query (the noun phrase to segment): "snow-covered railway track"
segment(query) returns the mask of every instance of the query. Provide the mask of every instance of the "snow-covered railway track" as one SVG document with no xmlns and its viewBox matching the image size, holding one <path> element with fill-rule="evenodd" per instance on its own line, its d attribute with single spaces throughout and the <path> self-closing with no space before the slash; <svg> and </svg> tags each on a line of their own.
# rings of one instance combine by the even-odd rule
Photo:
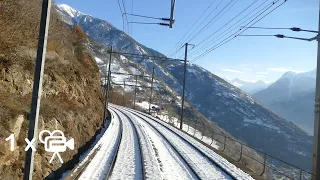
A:
<svg viewBox="0 0 320 180">
<path fill-rule="evenodd" d="M 116 109 L 110 108 L 121 120 L 123 125 L 123 137 L 122 135 L 123 140 L 121 142 L 117 157 L 115 160 L 115 165 L 112 172 L 110 177 L 107 178 L 110 179 L 145 179 L 144 167 L 143 163 L 144 161 L 141 144 L 139 135 L 135 126 L 128 116 Z"/>
<path fill-rule="evenodd" d="M 72 173 L 77 172 L 80 177 L 75 179 L 124 179 L 141 180 L 176 179 L 186 180 L 193 179 L 202 179 L 219 180 L 226 179 L 231 180 L 235 179 L 244 180 L 252 180 L 253 178 L 239 169 L 207 147 L 200 143 L 190 136 L 171 126 L 149 115 L 130 109 L 110 104 L 109 109 L 112 117 L 110 125 L 95 145 Z"/>
<path fill-rule="evenodd" d="M 141 145 L 144 145 L 140 148 L 145 150 L 143 152 L 148 152 L 149 158 L 143 160 L 147 163 L 143 163 L 143 165 L 148 170 L 144 170 L 145 174 L 146 174 L 144 178 L 149 179 L 201 179 L 197 174 L 195 170 L 190 166 L 189 166 L 187 162 L 184 158 L 172 145 L 165 136 L 162 135 L 158 130 L 147 123 L 142 122 L 130 114 L 123 113 L 123 115 L 127 117 L 139 130 L 138 136 L 141 140 Z M 161 143 L 168 152 L 167 154 L 161 150 Z M 157 136 L 158 137 L 152 136 L 152 134 Z"/>
<path fill-rule="evenodd" d="M 122 139 L 123 127 L 122 122 L 119 117 L 114 113 L 116 112 L 111 111 L 112 120 L 109 127 L 96 144 L 90 151 L 86 156 L 73 171 L 71 174 L 81 169 L 82 172 L 77 173 L 77 176 L 70 179 L 79 179 L 83 180 L 90 179 L 108 179 L 110 176 L 113 169 L 120 145 Z M 82 168 L 83 164 L 87 167 Z"/>
<path fill-rule="evenodd" d="M 224 159 L 217 155 L 211 150 L 209 151 L 203 147 L 199 148 L 198 146 L 202 146 L 189 139 L 192 137 L 185 137 L 185 134 L 177 132 L 178 130 L 168 126 L 164 123 L 154 118 L 149 115 L 146 115 L 140 112 L 125 108 L 117 106 L 116 107 L 121 110 L 125 113 L 132 114 L 138 117 L 155 128 L 159 130 L 160 134 L 162 134 L 167 137 L 169 141 L 171 141 L 172 146 L 178 150 L 183 151 L 181 153 L 188 161 L 189 165 L 196 169 L 197 169 L 197 173 L 200 177 L 200 179 L 252 179 L 251 177 Z M 228 168 L 228 170 L 225 169 Z"/>
</svg>

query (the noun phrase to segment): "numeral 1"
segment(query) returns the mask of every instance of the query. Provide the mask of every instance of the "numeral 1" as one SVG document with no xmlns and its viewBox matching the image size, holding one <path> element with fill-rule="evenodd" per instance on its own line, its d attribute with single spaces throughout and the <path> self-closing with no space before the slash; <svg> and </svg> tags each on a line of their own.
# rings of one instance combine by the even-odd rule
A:
<svg viewBox="0 0 320 180">
<path fill-rule="evenodd" d="M 9 141 L 10 139 L 10 150 L 13 151 L 14 151 L 14 134 L 12 134 L 7 138 L 4 140 Z"/>
</svg>

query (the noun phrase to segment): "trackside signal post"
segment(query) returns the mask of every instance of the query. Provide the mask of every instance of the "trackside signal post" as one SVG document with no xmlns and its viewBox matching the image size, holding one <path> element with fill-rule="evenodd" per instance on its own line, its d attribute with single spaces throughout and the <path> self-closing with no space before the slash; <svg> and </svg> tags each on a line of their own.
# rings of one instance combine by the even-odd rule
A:
<svg viewBox="0 0 320 180">
<path fill-rule="evenodd" d="M 28 140 L 31 141 L 35 139 L 34 145 L 36 146 L 37 138 L 39 112 L 40 108 L 40 104 L 42 89 L 42 83 L 44 71 L 44 68 L 46 53 L 47 42 L 51 7 L 51 0 L 42 0 L 42 8 L 39 35 L 37 53 L 35 69 L 34 78 L 34 82 L 32 95 L 32 99 L 30 115 L 29 122 L 28 136 Z M 31 148 L 26 151 L 26 153 L 23 180 L 31 180 L 33 175 L 34 152 Z"/>
</svg>

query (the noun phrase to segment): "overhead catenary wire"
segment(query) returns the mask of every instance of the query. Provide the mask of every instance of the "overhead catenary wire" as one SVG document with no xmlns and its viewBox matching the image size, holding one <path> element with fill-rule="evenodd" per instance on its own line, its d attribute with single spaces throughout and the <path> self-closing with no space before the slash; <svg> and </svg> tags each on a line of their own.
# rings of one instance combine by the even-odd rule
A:
<svg viewBox="0 0 320 180">
<path fill-rule="evenodd" d="M 255 27 L 249 26 L 251 27 L 242 27 L 244 28 L 259 29 L 275 30 L 280 30 L 278 29 L 283 30 L 289 30 L 297 32 L 303 31 L 305 32 L 320 33 L 319 31 L 309 30 L 302 29 L 297 27 L 288 28 L 278 27 Z"/>
<path fill-rule="evenodd" d="M 239 1 L 237 0 L 231 0 L 216 14 L 213 18 L 212 17 L 210 21 L 195 34 L 189 39 L 185 42 L 189 42 L 191 41 L 199 35 L 205 31 L 216 22 L 230 9 Z M 217 7 L 221 4 L 222 3 L 220 3 Z M 189 38 L 191 35 L 188 36 L 188 37 Z"/>
<path fill-rule="evenodd" d="M 225 39 L 221 41 L 221 42 L 207 50 L 203 53 L 194 59 L 193 62 L 194 62 L 203 57 L 214 50 L 220 47 L 234 39 L 239 35 L 240 35 L 248 29 L 249 28 L 243 28 L 245 29 L 241 29 L 238 31 L 234 33 Z M 246 27 L 256 19 L 258 18 L 260 19 L 256 20 L 253 24 L 249 25 L 252 26 L 257 23 L 265 17 L 277 9 L 289 0 L 284 0 L 283 2 L 267 13 L 260 18 L 258 17 L 261 15 L 266 12 L 266 10 L 259 15 L 244 26 L 245 27 Z M 274 1 L 270 8 L 274 5 L 281 0 L 277 0 L 275 1 Z M 237 33 L 240 31 L 242 31 L 239 34 Z M 269 9 L 268 7 L 267 11 Z"/>
<path fill-rule="evenodd" d="M 139 17 L 145 18 L 154 19 L 165 21 L 170 21 L 170 19 L 168 18 L 163 18 L 148 16 L 142 15 L 132 14 L 126 13 L 126 15 L 134 16 Z"/>
<path fill-rule="evenodd" d="M 126 14 L 127 14 L 125 2 L 125 0 L 122 0 L 122 2 L 124 13 L 126 20 L 127 24 L 126 28 L 127 26 L 127 33 L 131 32 L 130 31 L 129 29 L 130 25 L 129 27 L 128 23 L 129 22 Z M 123 15 L 123 14 L 122 13 L 122 15 Z"/>
<path fill-rule="evenodd" d="M 202 21 L 190 34 L 185 40 L 181 40 L 180 45 L 178 42 L 177 47 L 176 49 L 178 49 L 172 54 L 168 56 L 176 55 L 176 54 L 178 51 L 179 45 L 180 47 L 183 43 L 184 42 L 188 42 L 187 40 L 195 31 L 196 33 L 196 31 L 200 26 L 201 28 L 201 26 L 205 21 L 206 23 L 206 20 L 210 17 L 213 12 L 215 12 L 215 9 L 216 11 L 221 4 L 222 4 L 223 0 L 221 0 L 219 4 L 205 17 Z"/>
<path fill-rule="evenodd" d="M 223 37 L 232 32 L 236 29 L 238 28 L 238 26 L 255 17 L 261 15 L 261 11 L 262 13 L 262 14 L 272 6 L 274 5 L 274 2 L 273 2 L 270 4 L 268 4 L 261 9 L 259 9 L 269 1 L 267 0 L 268 1 L 264 1 L 260 4 L 254 9 L 252 10 L 236 22 L 228 28 L 222 32 L 213 39 L 205 44 L 201 46 L 198 45 L 198 50 L 191 54 L 190 57 L 191 57 L 199 53 L 205 48 L 212 44 L 213 40 L 219 41 L 217 40 L 219 40 Z M 250 14 L 255 13 L 252 15 Z M 248 17 L 249 16 L 251 17 Z"/>
<path fill-rule="evenodd" d="M 175 50 L 177 46 L 178 47 L 182 45 L 184 43 L 178 43 L 181 42 L 182 42 L 183 39 L 190 31 L 201 18 L 207 11 L 208 10 L 209 10 L 211 6 L 216 0 L 213 0 L 205 10 L 192 25 L 182 37 L 175 46 L 173 49 L 172 48 L 168 54 L 170 54 L 174 48 Z"/>
<path fill-rule="evenodd" d="M 262 36 L 260 37 L 269 36 L 277 36 L 275 35 L 237 35 L 240 36 Z"/>
<path fill-rule="evenodd" d="M 312 41 L 317 39 L 317 36 L 312 38 L 302 38 L 298 37 L 286 36 L 281 34 L 277 34 L 275 35 L 237 35 L 240 36 L 255 37 L 263 37 L 270 36 L 268 37 L 273 36 L 279 38 L 285 38 L 292 39 L 301 40 L 308 41 Z"/>
<path fill-rule="evenodd" d="M 125 25 L 125 24 L 123 16 L 123 12 L 120 4 L 120 0 L 116 1 L 118 2 L 118 4 L 121 14 L 123 25 L 123 31 L 125 31 L 125 27 L 124 29 Z"/>
<path fill-rule="evenodd" d="M 187 41 L 188 42 L 192 41 L 193 39 L 205 31 L 211 26 L 219 19 L 231 8 L 240 0 L 230 0 L 222 9 L 219 13 L 210 20 L 205 26 Z"/>
<path fill-rule="evenodd" d="M 236 17 L 239 17 L 245 12 L 249 9 L 256 3 L 260 0 L 255 0 L 250 4 L 243 10 L 237 14 L 231 19 L 221 27 L 213 33 L 208 36 L 202 41 L 198 44 L 197 43 L 198 49 L 200 49 L 201 51 L 202 48 L 206 46 L 207 45 L 201 46 L 200 45 L 209 40 L 217 33 L 226 27 L 227 27 L 228 23 L 229 24 L 236 19 L 238 18 Z"/>
<path fill-rule="evenodd" d="M 155 24 L 163 26 L 169 26 L 169 24 L 165 23 L 161 23 L 147 22 L 127 22 L 130 24 Z"/>
<path fill-rule="evenodd" d="M 130 29 L 127 13 L 125 0 L 122 0 L 122 2 L 123 8 L 127 23 L 127 31 L 129 35 Z"/>
<path fill-rule="evenodd" d="M 259 11 L 258 11 L 254 14 L 248 18 L 246 17 L 248 16 L 254 12 L 261 7 L 264 3 L 261 4 L 255 9 L 249 13 L 237 22 L 232 26 L 227 29 L 230 31 L 226 32 L 226 31 L 221 33 L 214 39 L 212 40 L 218 41 L 229 34 L 230 33 L 231 33 L 239 26 L 233 26 L 238 24 L 239 25 L 245 23 L 252 18 L 253 18 L 250 22 L 246 24 L 246 26 L 253 22 L 256 19 L 260 16 L 262 15 L 275 5 L 279 0 L 275 0 L 277 1 L 274 1 L 270 4 L 269 4 L 264 7 Z M 194 54 L 193 53 L 190 57 L 195 55 L 196 54 L 198 54 L 203 49 L 210 46 L 214 41 L 211 41 L 206 44 L 206 47 L 202 46 L 202 49 L 201 49 Z M 228 36 L 228 37 L 221 41 L 222 42 L 233 36 L 238 32 L 242 30 L 241 28 L 240 30 L 238 30 L 232 34 Z M 209 51 L 208 49 L 204 51 L 200 55 L 195 58 L 198 58 L 205 53 Z M 247 19 L 245 21 L 241 22 L 243 19 Z M 233 28 L 231 29 L 231 27 L 235 27 Z M 231 30 L 229 30 L 230 28 Z"/>
<path fill-rule="evenodd" d="M 187 39 L 189 39 L 190 36 L 193 35 L 194 31 L 195 33 L 196 31 L 200 26 L 201 28 L 201 26 L 205 21 L 206 23 L 206 21 L 211 15 L 211 14 L 215 12 L 221 4 L 222 4 L 223 0 L 221 0 L 219 4 L 211 11 L 199 25 L 193 30 L 190 34 L 185 41 L 187 42 Z"/>
<path fill-rule="evenodd" d="M 206 51 L 194 59 L 193 62 L 194 62 L 203 57 L 214 50 L 229 42 L 237 37 L 236 33 L 237 34 L 239 31 L 243 30 L 241 29 L 239 30 L 226 38 L 225 39 L 221 41 L 217 44 L 211 48 L 206 50 Z M 238 35 L 242 33 L 246 30 L 248 29 L 245 29 L 240 33 Z M 273 11 L 271 11 L 267 14 L 265 15 L 267 15 L 271 13 Z M 258 22 L 259 22 L 259 20 L 254 23 L 254 24 Z M 251 21 L 247 24 L 249 24 L 253 21 Z"/>
<path fill-rule="evenodd" d="M 144 18 L 155 19 L 161 20 L 164 18 L 161 18 L 149 16 L 140 15 L 134 14 L 125 13 L 126 15 L 140 17 Z"/>
<path fill-rule="evenodd" d="M 241 34 L 247 30 L 248 29 L 245 29 L 237 35 L 230 39 L 224 42 L 222 40 L 222 44 L 221 42 L 216 46 L 207 51 L 207 52 L 199 57 L 196 58 L 193 62 L 199 59 L 212 51 L 218 48 L 234 39 Z M 272 12 L 278 8 L 286 2 L 287 2 L 287 0 L 283 0 L 285 1 L 279 5 L 268 13 L 262 17 L 254 23 L 252 25 L 256 24 L 258 22 L 266 16 L 270 14 Z"/>
<path fill-rule="evenodd" d="M 134 12 L 134 0 L 131 0 L 132 4 L 131 5 L 131 14 L 135 13 Z M 133 28 L 131 23 L 131 29 L 130 27 L 131 31 L 131 38 L 133 35 Z M 134 21 L 134 17 L 132 15 L 131 17 L 131 21 Z"/>
</svg>

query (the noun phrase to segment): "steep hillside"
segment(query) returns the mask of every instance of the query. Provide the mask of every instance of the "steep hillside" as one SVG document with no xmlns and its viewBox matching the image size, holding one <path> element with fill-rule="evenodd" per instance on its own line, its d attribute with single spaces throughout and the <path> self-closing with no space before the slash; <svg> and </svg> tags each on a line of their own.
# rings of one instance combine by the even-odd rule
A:
<svg viewBox="0 0 320 180">
<path fill-rule="evenodd" d="M 291 121 L 297 125 L 302 128 L 310 134 L 313 134 L 314 120 L 314 113 L 313 109 L 315 96 L 315 85 L 316 69 L 308 72 L 298 74 L 293 72 L 288 72 L 284 74 L 281 78 L 271 85 L 266 89 L 258 92 L 253 95 L 256 99 L 265 105 L 273 111 Z"/>
<path fill-rule="evenodd" d="M 75 150 L 69 150 L 60 154 L 65 162 L 71 159 L 73 155 L 77 153 L 77 149 L 86 143 L 95 133 L 102 123 L 103 98 L 98 67 L 92 58 L 86 44 L 86 39 L 76 33 L 59 20 L 54 12 L 52 12 L 49 34 L 48 49 L 44 73 L 43 92 L 41 103 L 39 125 L 39 131 L 44 129 L 51 130 L 58 129 L 64 132 L 67 138 L 73 137 L 75 140 Z M 0 131 L 1 143 L 6 142 L 0 146 L 0 179 L 22 179 L 25 155 L 24 149 L 26 145 L 25 139 L 27 135 L 28 121 L 33 83 L 33 78 L 36 54 L 41 5 L 39 0 L 19 1 L 1 0 L 0 21 L 0 121 Z M 51 159 L 52 153 L 45 152 L 43 145 L 39 143 L 35 157 L 35 170 L 34 179 L 42 179 L 61 165 L 57 159 L 51 164 L 47 161 Z M 9 151 L 9 143 L 3 140 L 12 133 L 16 134 L 15 135 L 16 146 L 13 152 Z"/>
<path fill-rule="evenodd" d="M 197 110 L 208 118 L 213 121 L 237 138 L 247 143 L 252 146 L 257 148 L 298 166 L 311 169 L 312 141 L 312 137 L 308 136 L 305 132 L 292 123 L 273 113 L 260 104 L 249 95 L 206 70 L 196 65 L 190 65 L 188 69 L 189 74 L 187 80 L 187 98 L 190 102 Z M 182 74 L 175 73 L 182 70 L 183 66 L 179 65 L 177 66 L 169 66 L 170 73 L 178 79 L 182 79 Z"/>
<path fill-rule="evenodd" d="M 312 138 L 299 128 L 293 124 L 273 113 L 258 103 L 249 95 L 206 70 L 196 65 L 188 65 L 188 73 L 186 95 L 190 105 L 200 112 L 207 118 L 214 122 L 237 138 L 249 144 L 250 145 L 303 168 L 310 169 L 311 165 Z M 81 13 L 65 5 L 60 5 L 58 11 L 64 21 L 80 25 L 86 30 L 87 35 L 106 45 L 115 47 L 122 52 L 152 55 L 161 53 L 148 52 L 151 50 L 146 48 L 134 40 L 105 21 L 94 18 L 88 15 L 76 15 Z M 132 58 L 131 60 L 143 67 L 149 72 L 155 67 L 156 76 L 173 89 L 180 94 L 182 89 L 183 64 L 179 62 L 170 62 L 152 61 L 145 59 Z M 90 24 L 90 21 L 99 23 Z M 71 10 L 72 9 L 72 13 L 67 13 Z"/>
</svg>

